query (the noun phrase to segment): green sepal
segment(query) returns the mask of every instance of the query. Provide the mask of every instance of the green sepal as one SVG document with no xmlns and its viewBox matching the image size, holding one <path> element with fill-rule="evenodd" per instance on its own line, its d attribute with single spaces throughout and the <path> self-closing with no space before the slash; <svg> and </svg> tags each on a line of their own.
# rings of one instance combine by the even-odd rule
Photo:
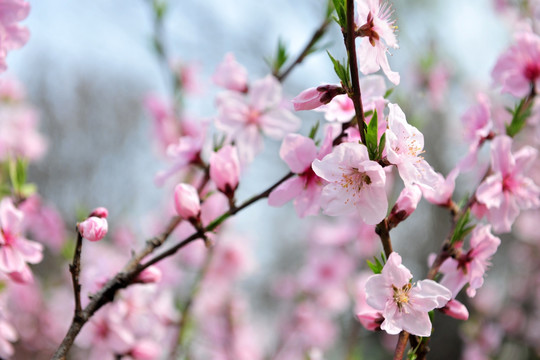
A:
<svg viewBox="0 0 540 360">
<path fill-rule="evenodd" d="M 378 149 L 378 154 L 377 158 L 378 160 L 382 158 L 382 155 L 385 147 L 386 139 L 386 133 L 383 133 L 380 139 Z"/>
</svg>

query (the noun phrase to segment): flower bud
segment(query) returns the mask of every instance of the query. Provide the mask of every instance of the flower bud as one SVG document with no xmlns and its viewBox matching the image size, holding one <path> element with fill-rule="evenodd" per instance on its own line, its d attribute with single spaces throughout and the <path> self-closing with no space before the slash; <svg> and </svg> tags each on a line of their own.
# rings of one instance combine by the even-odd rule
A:
<svg viewBox="0 0 540 360">
<path fill-rule="evenodd" d="M 240 163 L 238 153 L 236 148 L 230 145 L 227 145 L 220 149 L 217 153 L 213 153 L 210 157 L 210 176 L 219 190 L 229 196 L 232 196 L 238 185 L 240 173 Z"/>
<path fill-rule="evenodd" d="M 174 195 L 175 209 L 179 216 L 185 219 L 196 218 L 199 216 L 201 208 L 200 205 L 200 201 L 197 190 L 191 185 L 183 183 L 176 185 Z"/>
<path fill-rule="evenodd" d="M 145 269 L 137 275 L 137 276 L 134 281 L 137 283 L 156 283 L 160 282 L 162 277 L 162 273 L 160 269 L 158 267 L 154 266 L 149 266 L 149 267 Z"/>
<path fill-rule="evenodd" d="M 465 305 L 458 301 L 459 300 L 451 299 L 441 310 L 442 312 L 447 315 L 456 319 L 461 320 L 467 320 L 469 316 L 469 313 Z"/>
<path fill-rule="evenodd" d="M 104 207 L 97 207 L 99 208 L 95 208 L 90 214 L 89 217 L 93 217 L 92 216 L 100 218 L 107 218 L 108 216 L 108 210 Z"/>
<path fill-rule="evenodd" d="M 404 220 L 411 214 L 416 210 L 417 205 L 421 199 L 422 193 L 419 187 L 415 185 L 411 186 L 405 187 L 400 194 L 389 216 L 389 224 L 390 228 L 397 226 L 400 222 Z"/>
<path fill-rule="evenodd" d="M 78 230 L 82 237 L 88 240 L 93 241 L 98 241 L 104 238 L 107 233 L 108 229 L 108 224 L 106 219 L 101 217 L 91 216 L 84 221 L 78 224 Z"/>
<path fill-rule="evenodd" d="M 323 85 L 316 88 L 310 88 L 303 91 L 291 101 L 293 104 L 295 111 L 306 110 L 311 110 L 319 107 L 330 102 L 335 96 L 345 93 L 344 89 L 339 86 L 333 85 Z"/>
</svg>

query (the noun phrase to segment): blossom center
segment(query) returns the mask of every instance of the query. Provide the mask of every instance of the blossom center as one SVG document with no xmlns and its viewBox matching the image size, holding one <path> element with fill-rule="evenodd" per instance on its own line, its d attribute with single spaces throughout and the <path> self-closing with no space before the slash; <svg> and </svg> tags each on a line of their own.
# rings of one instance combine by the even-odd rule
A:
<svg viewBox="0 0 540 360">
<path fill-rule="evenodd" d="M 16 235 L 4 230 L 5 229 L 1 229 L 1 234 L 0 245 L 8 246 L 12 245 L 15 241 L 16 239 Z"/>
<path fill-rule="evenodd" d="M 247 116 L 247 123 L 250 124 L 258 124 L 258 120 L 260 116 L 261 115 L 259 111 L 255 109 L 250 109 Z"/>
<path fill-rule="evenodd" d="M 357 191 L 361 191 L 366 184 L 369 185 L 372 183 L 371 179 L 367 173 L 358 170 L 353 168 L 353 171 L 349 173 L 343 173 L 341 182 L 341 186 L 348 191 L 350 190 Z"/>
<path fill-rule="evenodd" d="M 529 81 L 533 82 L 540 77 L 540 68 L 539 64 L 533 62 L 529 62 L 526 66 L 523 74 Z"/>
<path fill-rule="evenodd" d="M 393 297 L 394 302 L 396 303 L 400 312 L 404 311 L 403 310 L 404 305 L 409 303 L 409 296 L 408 294 L 412 286 L 411 282 L 407 284 L 400 288 L 397 287 L 393 285 L 392 286 L 394 292 Z"/>
</svg>

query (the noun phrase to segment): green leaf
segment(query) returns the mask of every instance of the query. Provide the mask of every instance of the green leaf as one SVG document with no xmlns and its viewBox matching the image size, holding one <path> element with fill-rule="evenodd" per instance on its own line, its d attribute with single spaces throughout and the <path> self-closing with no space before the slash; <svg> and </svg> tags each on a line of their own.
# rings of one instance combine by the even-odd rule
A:
<svg viewBox="0 0 540 360">
<path fill-rule="evenodd" d="M 20 193 L 24 198 L 28 198 L 29 197 L 37 192 L 37 185 L 33 183 L 25 183 L 27 184 L 23 184 L 20 188 Z"/>
<path fill-rule="evenodd" d="M 327 51 L 327 53 L 331 60 L 334 66 L 334 69 L 336 74 L 346 88 L 350 88 L 349 83 L 350 76 L 349 75 L 349 68 L 344 66 L 337 60 Z"/>
<path fill-rule="evenodd" d="M 313 140 L 314 140 L 315 137 L 319 128 L 320 124 L 320 123 L 318 120 L 317 122 L 311 129 L 309 134 L 309 138 Z"/>
<path fill-rule="evenodd" d="M 275 69 L 277 73 L 288 59 L 290 57 L 289 56 L 286 45 L 280 37 L 278 40 L 278 44 L 274 66 L 274 70 Z"/>
<path fill-rule="evenodd" d="M 527 98 L 522 99 L 519 103 L 511 113 L 513 115 L 512 120 L 510 124 L 506 126 L 506 131 L 508 135 L 512 137 L 519 133 L 525 125 L 527 118 L 531 116 L 532 110 L 532 101 L 528 101 L 529 97 L 525 97 Z"/>
<path fill-rule="evenodd" d="M 462 240 L 475 228 L 476 224 L 470 225 L 471 218 L 470 220 L 470 209 L 467 210 L 458 220 L 456 224 L 454 232 L 451 239 L 451 245 Z"/>
<path fill-rule="evenodd" d="M 343 28 L 347 27 L 346 26 L 346 11 L 345 0 L 332 0 L 333 2 L 334 7 L 336 11 L 337 17 L 334 17 L 334 20 Z"/>
<path fill-rule="evenodd" d="M 168 8 L 167 6 L 167 2 L 162 0 L 154 0 L 153 3 L 153 7 L 156 18 L 160 21 L 163 20 Z"/>
<path fill-rule="evenodd" d="M 379 274 L 381 273 L 385 263 L 386 263 L 386 258 L 384 254 L 385 253 L 381 253 L 381 260 L 380 260 L 376 257 L 374 257 L 374 262 L 372 262 L 368 260 L 366 260 L 368 267 L 372 270 L 374 274 Z"/>
<path fill-rule="evenodd" d="M 364 128 L 365 132 L 365 138 L 369 156 L 371 160 L 377 160 L 378 150 L 378 119 L 377 111 L 374 109 L 373 115 L 368 125 Z"/>
<path fill-rule="evenodd" d="M 23 159 L 8 159 L 8 167 L 10 180 L 13 188 L 17 193 L 20 193 L 22 186 L 26 183 L 26 178 L 28 162 Z"/>
<path fill-rule="evenodd" d="M 382 158 L 382 155 L 385 147 L 386 137 L 386 133 L 383 133 L 380 139 L 378 149 L 378 153 L 377 158 L 378 160 Z"/>
<path fill-rule="evenodd" d="M 396 88 L 391 88 L 389 89 L 385 92 L 384 97 L 386 99 L 392 94 L 395 89 Z"/>
</svg>

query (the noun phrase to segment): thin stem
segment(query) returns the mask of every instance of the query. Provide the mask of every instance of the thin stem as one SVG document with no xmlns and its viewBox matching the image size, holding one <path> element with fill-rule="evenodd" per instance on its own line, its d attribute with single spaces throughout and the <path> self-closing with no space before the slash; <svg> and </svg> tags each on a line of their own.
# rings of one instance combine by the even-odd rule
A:
<svg viewBox="0 0 540 360">
<path fill-rule="evenodd" d="M 376 232 L 379 236 L 381 240 L 386 257 L 388 258 L 393 251 L 391 240 L 389 232 L 388 222 L 388 218 L 384 218 L 376 227 Z"/>
<path fill-rule="evenodd" d="M 293 63 L 289 65 L 287 69 L 280 74 L 274 73 L 274 76 L 279 80 L 277 81 L 283 82 L 285 79 L 296 66 L 303 62 L 303 61 L 312 51 L 313 46 L 316 44 L 325 33 L 330 23 L 331 22 L 329 18 L 325 18 L 325 19 L 314 33 L 311 38 L 302 51 Z"/>
<path fill-rule="evenodd" d="M 407 344 L 409 337 L 409 333 L 405 331 L 401 331 L 403 332 L 400 332 L 398 341 L 396 347 L 393 359 L 396 360 L 401 360 L 404 356 L 407 345 Z"/>
<path fill-rule="evenodd" d="M 347 28 L 344 37 L 345 43 L 347 50 L 351 75 L 352 87 L 352 95 L 349 91 L 349 96 L 352 100 L 354 105 L 357 120 L 362 143 L 365 144 L 365 119 L 363 106 L 361 98 L 361 91 L 359 81 L 358 68 L 355 41 L 356 37 L 355 33 L 354 12 L 354 0 L 347 0 Z"/>
<path fill-rule="evenodd" d="M 66 335 L 53 356 L 52 360 L 64 360 L 76 337 L 84 325 L 93 315 L 98 310 L 107 303 L 112 302 L 117 291 L 127 287 L 132 284 L 135 277 L 143 270 L 153 264 L 175 253 L 180 249 L 196 239 L 204 238 L 206 232 L 212 231 L 229 217 L 237 213 L 251 205 L 257 201 L 266 197 L 279 185 L 294 175 L 292 172 L 283 177 L 267 189 L 247 200 L 239 206 L 232 210 L 230 210 L 220 216 L 203 229 L 198 231 L 167 251 L 155 257 L 144 264 L 141 264 L 142 259 L 151 253 L 158 247 L 164 243 L 181 221 L 180 217 L 173 217 L 164 232 L 154 238 L 147 240 L 145 248 L 131 258 L 121 271 L 111 279 L 96 293 L 90 296 L 90 301 L 86 307 L 80 312 L 80 316 L 74 318 Z"/>
<path fill-rule="evenodd" d="M 75 305 L 75 309 L 74 314 L 75 318 L 80 317 L 82 310 L 80 294 L 81 290 L 81 285 L 79 280 L 80 268 L 80 261 L 82 250 L 82 236 L 78 229 L 78 224 L 76 228 L 77 235 L 76 246 L 72 263 L 69 267 L 70 272 L 72 276 L 73 289 L 74 295 Z"/>
</svg>

